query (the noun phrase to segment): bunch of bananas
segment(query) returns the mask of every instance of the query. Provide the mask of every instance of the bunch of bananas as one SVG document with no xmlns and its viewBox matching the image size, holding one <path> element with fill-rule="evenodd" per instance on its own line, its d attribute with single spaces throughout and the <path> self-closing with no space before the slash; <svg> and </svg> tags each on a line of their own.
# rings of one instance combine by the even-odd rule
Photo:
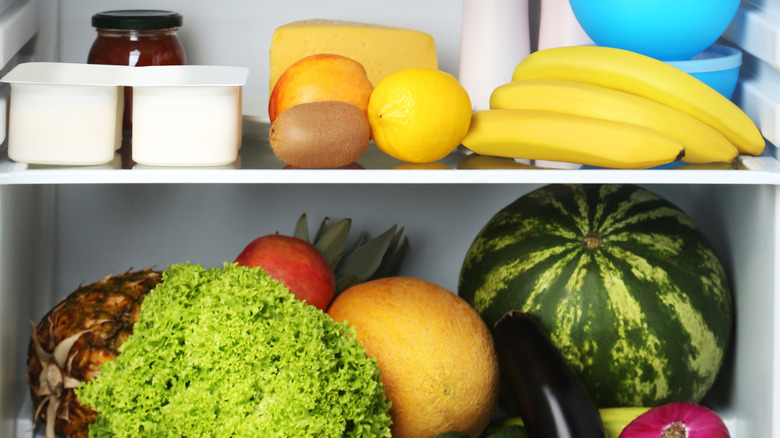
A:
<svg viewBox="0 0 780 438">
<path fill-rule="evenodd" d="M 545 49 L 533 53 L 516 66 L 510 82 L 496 88 L 490 98 L 491 109 L 474 112 L 470 128 L 462 144 L 477 154 L 516 158 L 570 162 L 601 167 L 624 168 L 647 168 L 679 160 L 692 163 L 733 162 L 739 154 L 760 155 L 765 147 L 764 138 L 750 118 L 730 100 L 694 77 L 664 62 L 631 51 L 599 46 L 576 46 Z"/>
</svg>

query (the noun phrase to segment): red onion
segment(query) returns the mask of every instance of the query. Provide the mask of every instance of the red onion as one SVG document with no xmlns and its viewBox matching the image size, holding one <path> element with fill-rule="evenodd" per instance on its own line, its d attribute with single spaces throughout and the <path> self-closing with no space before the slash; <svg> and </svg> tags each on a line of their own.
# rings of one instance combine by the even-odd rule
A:
<svg viewBox="0 0 780 438">
<path fill-rule="evenodd" d="M 683 402 L 677 402 L 655 407 L 642 414 L 624 428 L 619 438 L 731 438 L 728 430 L 721 418 L 713 411 L 698 404 Z"/>
</svg>

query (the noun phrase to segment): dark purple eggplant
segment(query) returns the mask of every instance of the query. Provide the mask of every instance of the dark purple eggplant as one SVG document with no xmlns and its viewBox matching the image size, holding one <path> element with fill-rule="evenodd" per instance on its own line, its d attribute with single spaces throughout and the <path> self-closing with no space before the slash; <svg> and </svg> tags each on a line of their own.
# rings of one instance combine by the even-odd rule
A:
<svg viewBox="0 0 780 438">
<path fill-rule="evenodd" d="M 605 438 L 605 432 L 599 412 L 593 401 L 535 317 L 529 313 L 513 311 L 503 316 L 495 325 L 494 336 L 502 376 L 514 398 L 530 438 Z"/>
</svg>

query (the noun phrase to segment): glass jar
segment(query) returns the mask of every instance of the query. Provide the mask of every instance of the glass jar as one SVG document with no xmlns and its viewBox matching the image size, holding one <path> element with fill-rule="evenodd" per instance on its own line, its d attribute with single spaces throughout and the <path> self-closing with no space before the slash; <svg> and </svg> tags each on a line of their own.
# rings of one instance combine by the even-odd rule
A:
<svg viewBox="0 0 780 438">
<path fill-rule="evenodd" d="M 186 54 L 177 33 L 182 24 L 182 16 L 176 12 L 157 10 L 117 10 L 98 13 L 92 16 L 92 25 L 97 31 L 97 36 L 90 49 L 87 62 L 91 64 L 104 64 L 135 66 L 186 65 Z M 129 136 L 131 132 L 132 110 L 132 88 L 125 87 L 124 108 L 122 128 L 124 136 Z"/>
</svg>

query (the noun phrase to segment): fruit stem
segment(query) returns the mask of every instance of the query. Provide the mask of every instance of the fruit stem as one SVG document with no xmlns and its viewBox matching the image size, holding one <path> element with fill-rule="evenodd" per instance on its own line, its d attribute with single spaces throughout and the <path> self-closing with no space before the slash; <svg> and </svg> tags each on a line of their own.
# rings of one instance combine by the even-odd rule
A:
<svg viewBox="0 0 780 438">
<path fill-rule="evenodd" d="M 589 234 L 583 238 L 583 245 L 588 249 L 592 250 L 597 248 L 600 244 L 600 240 L 598 236 L 592 233 Z"/>
</svg>

